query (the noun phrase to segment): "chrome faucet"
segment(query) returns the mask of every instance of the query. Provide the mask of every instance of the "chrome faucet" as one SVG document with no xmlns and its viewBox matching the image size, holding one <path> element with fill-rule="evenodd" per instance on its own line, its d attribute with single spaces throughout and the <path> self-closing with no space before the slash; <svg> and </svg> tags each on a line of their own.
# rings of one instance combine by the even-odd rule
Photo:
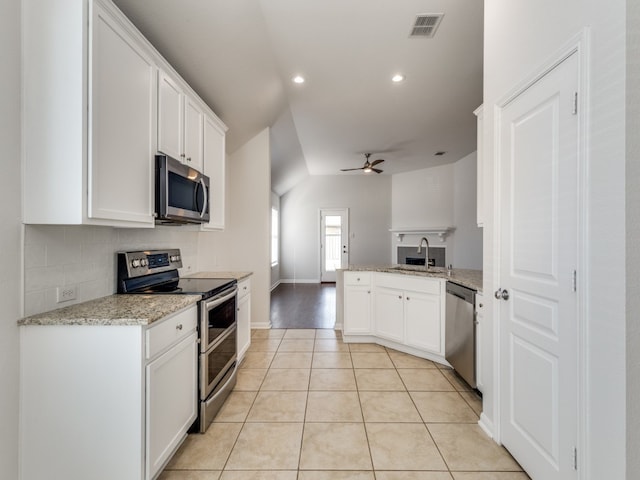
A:
<svg viewBox="0 0 640 480">
<path fill-rule="evenodd" d="M 428 270 L 429 268 L 429 256 L 428 258 L 429 252 L 429 242 L 427 238 L 426 237 L 422 237 L 418 246 L 417 253 L 420 254 L 422 250 L 422 247 L 423 243 L 426 243 L 425 260 L 425 269 Z"/>
</svg>

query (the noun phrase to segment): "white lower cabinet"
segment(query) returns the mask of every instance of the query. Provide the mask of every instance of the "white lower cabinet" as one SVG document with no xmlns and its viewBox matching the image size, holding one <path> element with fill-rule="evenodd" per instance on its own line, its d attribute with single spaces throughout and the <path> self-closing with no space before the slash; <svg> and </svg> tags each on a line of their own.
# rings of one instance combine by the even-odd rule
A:
<svg viewBox="0 0 640 480">
<path fill-rule="evenodd" d="M 248 278 L 238 283 L 237 314 L 237 353 L 239 362 L 243 358 L 251 343 L 251 298 L 250 279 Z"/>
<path fill-rule="evenodd" d="M 141 325 L 30 325 L 20 327 L 20 351 L 20 467 L 22 480 L 58 479 L 79 480 L 149 480 L 155 478 L 185 438 L 188 429 L 195 419 L 197 410 L 197 307 L 193 305 L 188 308 L 157 321 L 148 327 Z"/>
<path fill-rule="evenodd" d="M 345 335 L 369 335 L 372 333 L 371 308 L 372 299 L 371 290 L 371 273 L 365 272 L 344 272 L 344 320 L 343 331 Z"/>
<path fill-rule="evenodd" d="M 349 342 L 349 336 L 366 335 L 372 340 L 380 339 L 392 343 L 388 346 L 407 347 L 414 353 L 425 353 L 438 360 L 443 360 L 444 352 L 444 280 L 399 274 L 375 272 L 344 272 L 344 334 Z"/>
<path fill-rule="evenodd" d="M 385 287 L 377 287 L 375 291 L 374 302 L 375 334 L 380 337 L 399 342 L 404 341 L 404 299 L 402 291 Z"/>
</svg>

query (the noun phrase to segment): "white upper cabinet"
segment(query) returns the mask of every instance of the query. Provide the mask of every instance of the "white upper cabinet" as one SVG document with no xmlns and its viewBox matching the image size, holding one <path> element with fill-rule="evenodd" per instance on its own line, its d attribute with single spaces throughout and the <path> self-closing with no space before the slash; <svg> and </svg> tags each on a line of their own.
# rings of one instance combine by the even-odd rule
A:
<svg viewBox="0 0 640 480">
<path fill-rule="evenodd" d="M 158 150 L 201 172 L 203 168 L 203 138 L 204 116 L 203 109 L 199 106 L 197 101 L 187 94 L 177 81 L 161 69 L 158 74 Z"/>
<path fill-rule="evenodd" d="M 182 90 L 174 80 L 161 70 L 158 73 L 158 150 L 178 160 L 182 160 L 183 126 L 183 94 Z"/>
<path fill-rule="evenodd" d="M 88 217 L 92 219 L 117 220 L 150 224 L 153 217 L 153 135 L 155 128 L 155 65 L 150 58 L 107 11 L 96 4 L 93 10 L 92 25 L 91 78 L 90 117 L 89 194 Z"/>
<path fill-rule="evenodd" d="M 152 227 L 154 223 L 152 190 L 155 119 L 155 65 L 143 39 L 129 22 L 110 3 L 52 0 L 45 2 L 26 0 L 22 3 L 24 48 L 23 55 L 24 129 L 23 222 L 37 224 L 88 224 L 137 227 Z"/>
<path fill-rule="evenodd" d="M 23 172 L 23 222 L 27 224 L 49 224 L 70 225 L 85 224 L 121 227 L 151 228 L 155 225 L 154 202 L 155 153 L 161 151 L 201 171 L 205 170 L 205 117 L 217 127 L 215 146 L 209 151 L 223 152 L 226 127 L 110 0 L 22 0 L 23 62 L 23 121 L 24 143 Z M 216 186 L 211 227 L 219 229 L 224 227 L 224 165 L 219 164 L 223 154 L 210 155 L 207 174 Z"/>
<path fill-rule="evenodd" d="M 220 230 L 224 229 L 225 223 L 225 168 L 226 161 L 225 152 L 225 127 L 210 116 L 204 116 L 204 124 L 203 173 L 210 178 L 210 202 L 209 206 L 210 216 L 210 221 L 201 227 L 205 230 Z"/>
</svg>

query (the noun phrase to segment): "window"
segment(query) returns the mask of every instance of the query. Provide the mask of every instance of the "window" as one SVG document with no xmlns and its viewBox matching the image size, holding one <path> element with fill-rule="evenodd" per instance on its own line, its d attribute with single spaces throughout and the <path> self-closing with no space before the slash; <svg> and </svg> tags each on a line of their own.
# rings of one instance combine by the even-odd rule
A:
<svg viewBox="0 0 640 480">
<path fill-rule="evenodd" d="M 271 265 L 272 267 L 277 265 L 279 260 L 278 256 L 279 248 L 279 225 L 278 210 L 272 207 L 271 212 Z"/>
</svg>

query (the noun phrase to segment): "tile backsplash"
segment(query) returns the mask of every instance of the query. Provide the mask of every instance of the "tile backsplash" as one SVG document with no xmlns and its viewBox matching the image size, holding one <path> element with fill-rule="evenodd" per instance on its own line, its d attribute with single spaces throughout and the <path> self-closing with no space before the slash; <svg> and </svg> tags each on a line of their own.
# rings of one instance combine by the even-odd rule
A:
<svg viewBox="0 0 640 480">
<path fill-rule="evenodd" d="M 25 315 L 31 315 L 115 293 L 116 285 L 116 252 L 143 249 L 180 248 L 184 265 L 179 274 L 184 275 L 197 271 L 198 232 L 191 227 L 158 227 L 154 229 L 121 229 L 106 227 L 82 226 L 60 226 L 28 225 L 25 231 L 24 265 L 25 269 Z M 57 303 L 57 287 L 76 287 L 77 296 L 75 300 Z"/>
</svg>

